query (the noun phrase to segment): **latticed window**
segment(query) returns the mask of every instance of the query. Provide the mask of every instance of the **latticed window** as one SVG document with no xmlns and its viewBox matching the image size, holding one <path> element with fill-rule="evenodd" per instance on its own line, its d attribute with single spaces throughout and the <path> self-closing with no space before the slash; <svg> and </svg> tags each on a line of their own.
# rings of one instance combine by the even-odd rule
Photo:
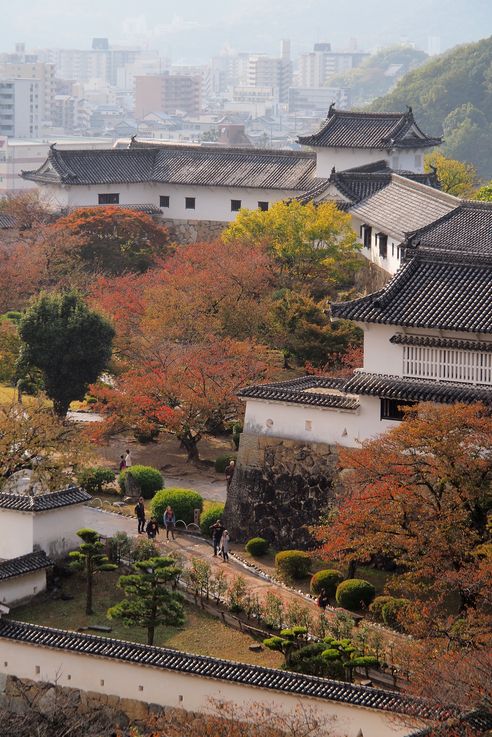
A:
<svg viewBox="0 0 492 737">
<path fill-rule="evenodd" d="M 445 348 L 408 345 L 403 347 L 403 375 L 422 378 L 478 384 L 492 384 L 492 352 L 484 352 Z"/>
</svg>

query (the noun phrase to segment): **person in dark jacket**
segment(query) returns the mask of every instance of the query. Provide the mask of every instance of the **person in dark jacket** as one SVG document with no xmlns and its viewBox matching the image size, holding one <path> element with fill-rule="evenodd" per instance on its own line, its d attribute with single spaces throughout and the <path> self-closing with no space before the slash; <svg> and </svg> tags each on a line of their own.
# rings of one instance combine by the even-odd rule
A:
<svg viewBox="0 0 492 737">
<path fill-rule="evenodd" d="M 135 513 L 137 518 L 138 524 L 138 534 L 144 533 L 145 529 L 145 520 L 146 522 L 144 501 L 143 497 L 140 497 L 135 507 Z"/>
<path fill-rule="evenodd" d="M 157 535 L 159 532 L 159 528 L 157 522 L 155 518 L 151 518 L 147 524 L 146 529 L 147 535 L 149 539 L 155 539 Z"/>
<path fill-rule="evenodd" d="M 214 553 L 215 558 L 220 550 L 220 546 L 222 535 L 225 529 L 220 519 L 218 519 L 214 524 L 209 527 L 212 533 L 212 538 Z"/>
</svg>

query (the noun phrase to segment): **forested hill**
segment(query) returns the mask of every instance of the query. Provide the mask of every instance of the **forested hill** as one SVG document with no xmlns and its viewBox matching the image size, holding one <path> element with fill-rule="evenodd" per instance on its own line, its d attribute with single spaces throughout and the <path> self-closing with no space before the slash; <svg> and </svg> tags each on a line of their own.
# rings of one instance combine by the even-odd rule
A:
<svg viewBox="0 0 492 737">
<path fill-rule="evenodd" d="M 441 150 L 445 155 L 474 164 L 483 178 L 492 178 L 492 36 L 476 43 L 459 46 L 428 62 L 403 77 L 392 92 L 373 101 L 367 109 L 374 111 L 403 111 L 406 105 L 412 105 L 416 119 L 427 134 L 444 135 L 445 143 Z"/>
</svg>

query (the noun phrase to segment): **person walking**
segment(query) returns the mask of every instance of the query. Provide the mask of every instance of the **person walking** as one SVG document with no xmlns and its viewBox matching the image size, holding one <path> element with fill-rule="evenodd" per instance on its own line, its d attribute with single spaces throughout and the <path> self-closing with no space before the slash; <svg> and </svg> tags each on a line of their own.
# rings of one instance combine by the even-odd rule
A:
<svg viewBox="0 0 492 737">
<path fill-rule="evenodd" d="M 225 528 L 222 534 L 220 545 L 221 551 L 224 562 L 229 562 L 229 547 L 230 537 L 228 532 Z"/>
<path fill-rule="evenodd" d="M 322 589 L 319 595 L 317 600 L 317 604 L 321 609 L 325 610 L 329 603 L 329 598 L 326 589 Z"/>
<path fill-rule="evenodd" d="M 229 490 L 230 485 L 232 481 L 235 470 L 235 461 L 231 460 L 225 470 L 226 483 L 227 491 Z"/>
<path fill-rule="evenodd" d="M 159 532 L 159 528 L 157 522 L 155 518 L 151 518 L 147 524 L 146 529 L 147 535 L 149 539 L 155 539 L 157 535 Z"/>
<path fill-rule="evenodd" d="M 220 519 L 219 519 L 209 528 L 212 532 L 213 552 L 215 558 L 220 550 L 221 541 L 224 530 L 225 529 Z"/>
<path fill-rule="evenodd" d="M 135 507 L 135 512 L 138 522 L 138 534 L 144 533 L 145 529 L 145 520 L 146 522 L 145 511 L 144 500 L 142 496 L 140 496 L 138 501 Z"/>
<path fill-rule="evenodd" d="M 172 507 L 168 505 L 164 513 L 163 518 L 164 526 L 166 530 L 166 539 L 169 540 L 169 533 L 171 532 L 172 537 L 173 541 L 175 539 L 174 528 L 175 530 L 176 519 L 174 511 Z"/>
<path fill-rule="evenodd" d="M 122 454 L 120 457 L 119 467 L 119 471 L 122 472 L 126 467 L 125 456 Z"/>
<path fill-rule="evenodd" d="M 125 459 L 124 457 L 125 463 L 125 467 L 128 468 L 132 466 L 132 460 L 131 453 L 129 449 L 127 449 L 126 452 Z"/>
</svg>

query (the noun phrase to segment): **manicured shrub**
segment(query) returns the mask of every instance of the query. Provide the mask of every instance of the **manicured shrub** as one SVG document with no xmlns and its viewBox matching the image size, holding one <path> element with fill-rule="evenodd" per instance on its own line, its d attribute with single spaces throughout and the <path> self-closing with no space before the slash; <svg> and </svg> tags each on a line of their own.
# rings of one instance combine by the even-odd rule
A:
<svg viewBox="0 0 492 737">
<path fill-rule="evenodd" d="M 211 504 L 206 510 L 203 510 L 200 516 L 200 526 L 202 534 L 208 537 L 212 537 L 212 531 L 210 528 L 217 520 L 222 518 L 224 508 L 224 504 L 220 502 Z"/>
<path fill-rule="evenodd" d="M 370 605 L 369 608 L 370 613 L 374 615 L 378 620 L 382 621 L 382 610 L 385 604 L 393 600 L 393 597 L 388 595 L 383 595 L 381 596 L 377 596 Z"/>
<path fill-rule="evenodd" d="M 251 539 L 246 543 L 245 548 L 248 553 L 254 557 L 260 557 L 266 554 L 268 550 L 269 545 L 268 541 L 260 537 L 256 537 Z"/>
<path fill-rule="evenodd" d="M 153 467 L 140 465 L 135 465 L 121 471 L 118 477 L 118 482 L 123 495 L 125 492 L 125 485 L 124 483 L 126 475 L 130 472 L 133 477 L 140 488 L 142 496 L 146 499 L 152 499 L 156 491 L 161 490 L 164 486 L 164 480 L 161 473 Z"/>
<path fill-rule="evenodd" d="M 310 561 L 310 557 L 306 552 L 298 550 L 287 550 L 276 554 L 275 561 L 275 565 L 278 572 L 284 576 L 294 579 L 301 579 L 307 577 L 309 573 Z"/>
<path fill-rule="evenodd" d="M 400 622 L 400 616 L 408 605 L 408 600 L 404 598 L 398 598 L 388 597 L 391 599 L 385 603 L 382 608 L 382 618 L 385 625 L 398 629 L 401 627 Z"/>
<path fill-rule="evenodd" d="M 115 473 L 110 469 L 105 467 L 97 466 L 95 467 L 88 467 L 83 469 L 78 473 L 77 478 L 79 486 L 89 493 L 92 494 L 101 494 L 108 485 L 114 482 L 115 478 Z"/>
<path fill-rule="evenodd" d="M 219 473 L 224 473 L 226 468 L 229 464 L 231 460 L 236 460 L 237 454 L 233 452 L 227 454 L 223 454 L 217 457 L 215 461 L 215 471 Z"/>
<path fill-rule="evenodd" d="M 336 595 L 336 601 L 340 606 L 352 611 L 356 611 L 368 606 L 375 597 L 375 589 L 373 585 L 367 581 L 360 579 L 348 579 L 337 586 Z"/>
<path fill-rule="evenodd" d="M 343 580 L 343 576 L 341 572 L 335 569 L 325 569 L 314 574 L 311 579 L 310 586 L 311 593 L 314 595 L 319 595 L 323 589 L 330 598 L 334 597 L 338 586 Z"/>
<path fill-rule="evenodd" d="M 177 521 L 181 520 L 188 524 L 194 521 L 194 509 L 202 510 L 203 506 L 203 499 L 198 492 L 188 489 L 171 487 L 167 489 L 163 489 L 157 492 L 154 497 L 151 504 L 151 512 L 161 524 L 165 509 L 169 505 L 173 508 Z"/>
</svg>

